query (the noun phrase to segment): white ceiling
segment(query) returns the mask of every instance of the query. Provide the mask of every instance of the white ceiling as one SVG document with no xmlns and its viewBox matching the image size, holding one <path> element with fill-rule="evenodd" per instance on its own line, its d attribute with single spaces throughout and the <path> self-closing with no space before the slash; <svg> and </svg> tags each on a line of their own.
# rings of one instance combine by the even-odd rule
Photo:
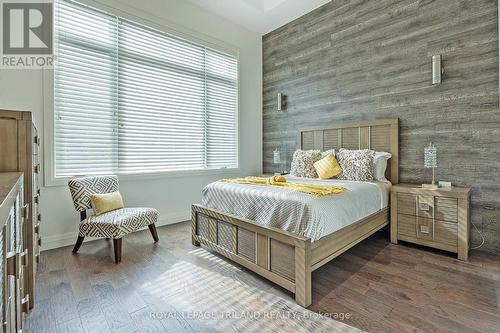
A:
<svg viewBox="0 0 500 333">
<path fill-rule="evenodd" d="M 261 34 L 265 34 L 274 30 L 313 10 L 329 2 L 331 0 L 188 0 L 191 2 L 250 30 Z"/>
</svg>

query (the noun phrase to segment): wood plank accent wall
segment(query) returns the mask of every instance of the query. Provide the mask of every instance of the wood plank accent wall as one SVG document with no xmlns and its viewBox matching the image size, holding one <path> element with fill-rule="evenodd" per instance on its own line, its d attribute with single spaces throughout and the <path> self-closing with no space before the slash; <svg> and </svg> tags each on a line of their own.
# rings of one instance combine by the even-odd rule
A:
<svg viewBox="0 0 500 333">
<path fill-rule="evenodd" d="M 297 132 L 302 127 L 333 124 L 339 122 L 396 117 L 400 119 L 400 182 L 417 182 L 430 181 L 431 171 L 423 168 L 423 149 L 432 139 L 438 148 L 438 160 L 437 179 L 451 180 L 454 184 L 472 187 L 472 219 L 486 235 L 485 251 L 500 254 L 500 147 L 498 138 L 500 134 L 500 120 L 498 82 L 498 51 L 497 0 L 331 0 L 333 1 L 263 37 L 263 79 L 264 102 L 263 119 L 264 171 L 268 173 L 290 167 L 291 156 L 297 145 Z M 442 53 L 444 72 L 442 85 L 431 86 L 431 57 Z M 278 92 L 287 95 L 288 106 L 285 112 L 276 112 Z M 281 150 L 283 165 L 273 165 L 273 151 L 276 147 Z M 474 229 L 472 236 L 472 245 L 478 244 L 480 240 Z"/>
</svg>

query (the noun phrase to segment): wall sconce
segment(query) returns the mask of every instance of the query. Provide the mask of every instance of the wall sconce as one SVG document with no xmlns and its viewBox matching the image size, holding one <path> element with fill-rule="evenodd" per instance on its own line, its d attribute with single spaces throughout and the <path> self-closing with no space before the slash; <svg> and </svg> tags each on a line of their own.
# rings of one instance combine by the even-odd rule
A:
<svg viewBox="0 0 500 333">
<path fill-rule="evenodd" d="M 273 153 L 273 163 L 276 164 L 280 164 L 281 162 L 281 154 L 280 150 L 276 149 L 275 149 Z"/>
<path fill-rule="evenodd" d="M 442 68 L 442 56 L 440 55 L 436 55 L 432 56 L 432 85 L 441 84 L 442 79 L 442 75 L 444 72 Z"/>
<path fill-rule="evenodd" d="M 287 96 L 282 93 L 278 93 L 277 110 L 278 111 L 284 111 L 286 110 L 287 102 Z"/>
</svg>

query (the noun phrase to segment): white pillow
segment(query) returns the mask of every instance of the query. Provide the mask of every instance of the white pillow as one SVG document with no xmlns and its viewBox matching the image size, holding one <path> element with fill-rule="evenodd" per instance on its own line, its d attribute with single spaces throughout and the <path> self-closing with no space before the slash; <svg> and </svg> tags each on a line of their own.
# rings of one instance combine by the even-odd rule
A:
<svg viewBox="0 0 500 333">
<path fill-rule="evenodd" d="M 335 149 L 331 149 L 329 150 L 323 151 L 322 154 L 322 158 L 326 157 L 327 155 L 331 153 L 335 158 Z"/>
<path fill-rule="evenodd" d="M 380 181 L 387 181 L 386 177 L 385 179 L 385 174 L 387 166 L 387 162 L 392 156 L 390 153 L 386 152 L 375 152 L 373 160 L 374 160 L 374 169 L 373 176 L 374 174 L 374 179 Z"/>
</svg>

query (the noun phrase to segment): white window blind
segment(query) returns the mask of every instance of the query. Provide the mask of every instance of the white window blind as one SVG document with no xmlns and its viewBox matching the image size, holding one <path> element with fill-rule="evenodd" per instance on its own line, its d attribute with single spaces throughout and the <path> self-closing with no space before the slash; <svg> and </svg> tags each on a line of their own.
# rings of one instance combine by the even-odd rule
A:
<svg viewBox="0 0 500 333">
<path fill-rule="evenodd" d="M 237 59 L 233 56 L 181 38 L 72 2 L 60 1 L 57 6 L 56 21 L 58 32 L 58 51 L 55 70 L 55 142 L 56 176 L 111 173 L 137 173 L 225 168 L 238 167 L 237 101 L 238 97 L 237 68 Z"/>
</svg>

